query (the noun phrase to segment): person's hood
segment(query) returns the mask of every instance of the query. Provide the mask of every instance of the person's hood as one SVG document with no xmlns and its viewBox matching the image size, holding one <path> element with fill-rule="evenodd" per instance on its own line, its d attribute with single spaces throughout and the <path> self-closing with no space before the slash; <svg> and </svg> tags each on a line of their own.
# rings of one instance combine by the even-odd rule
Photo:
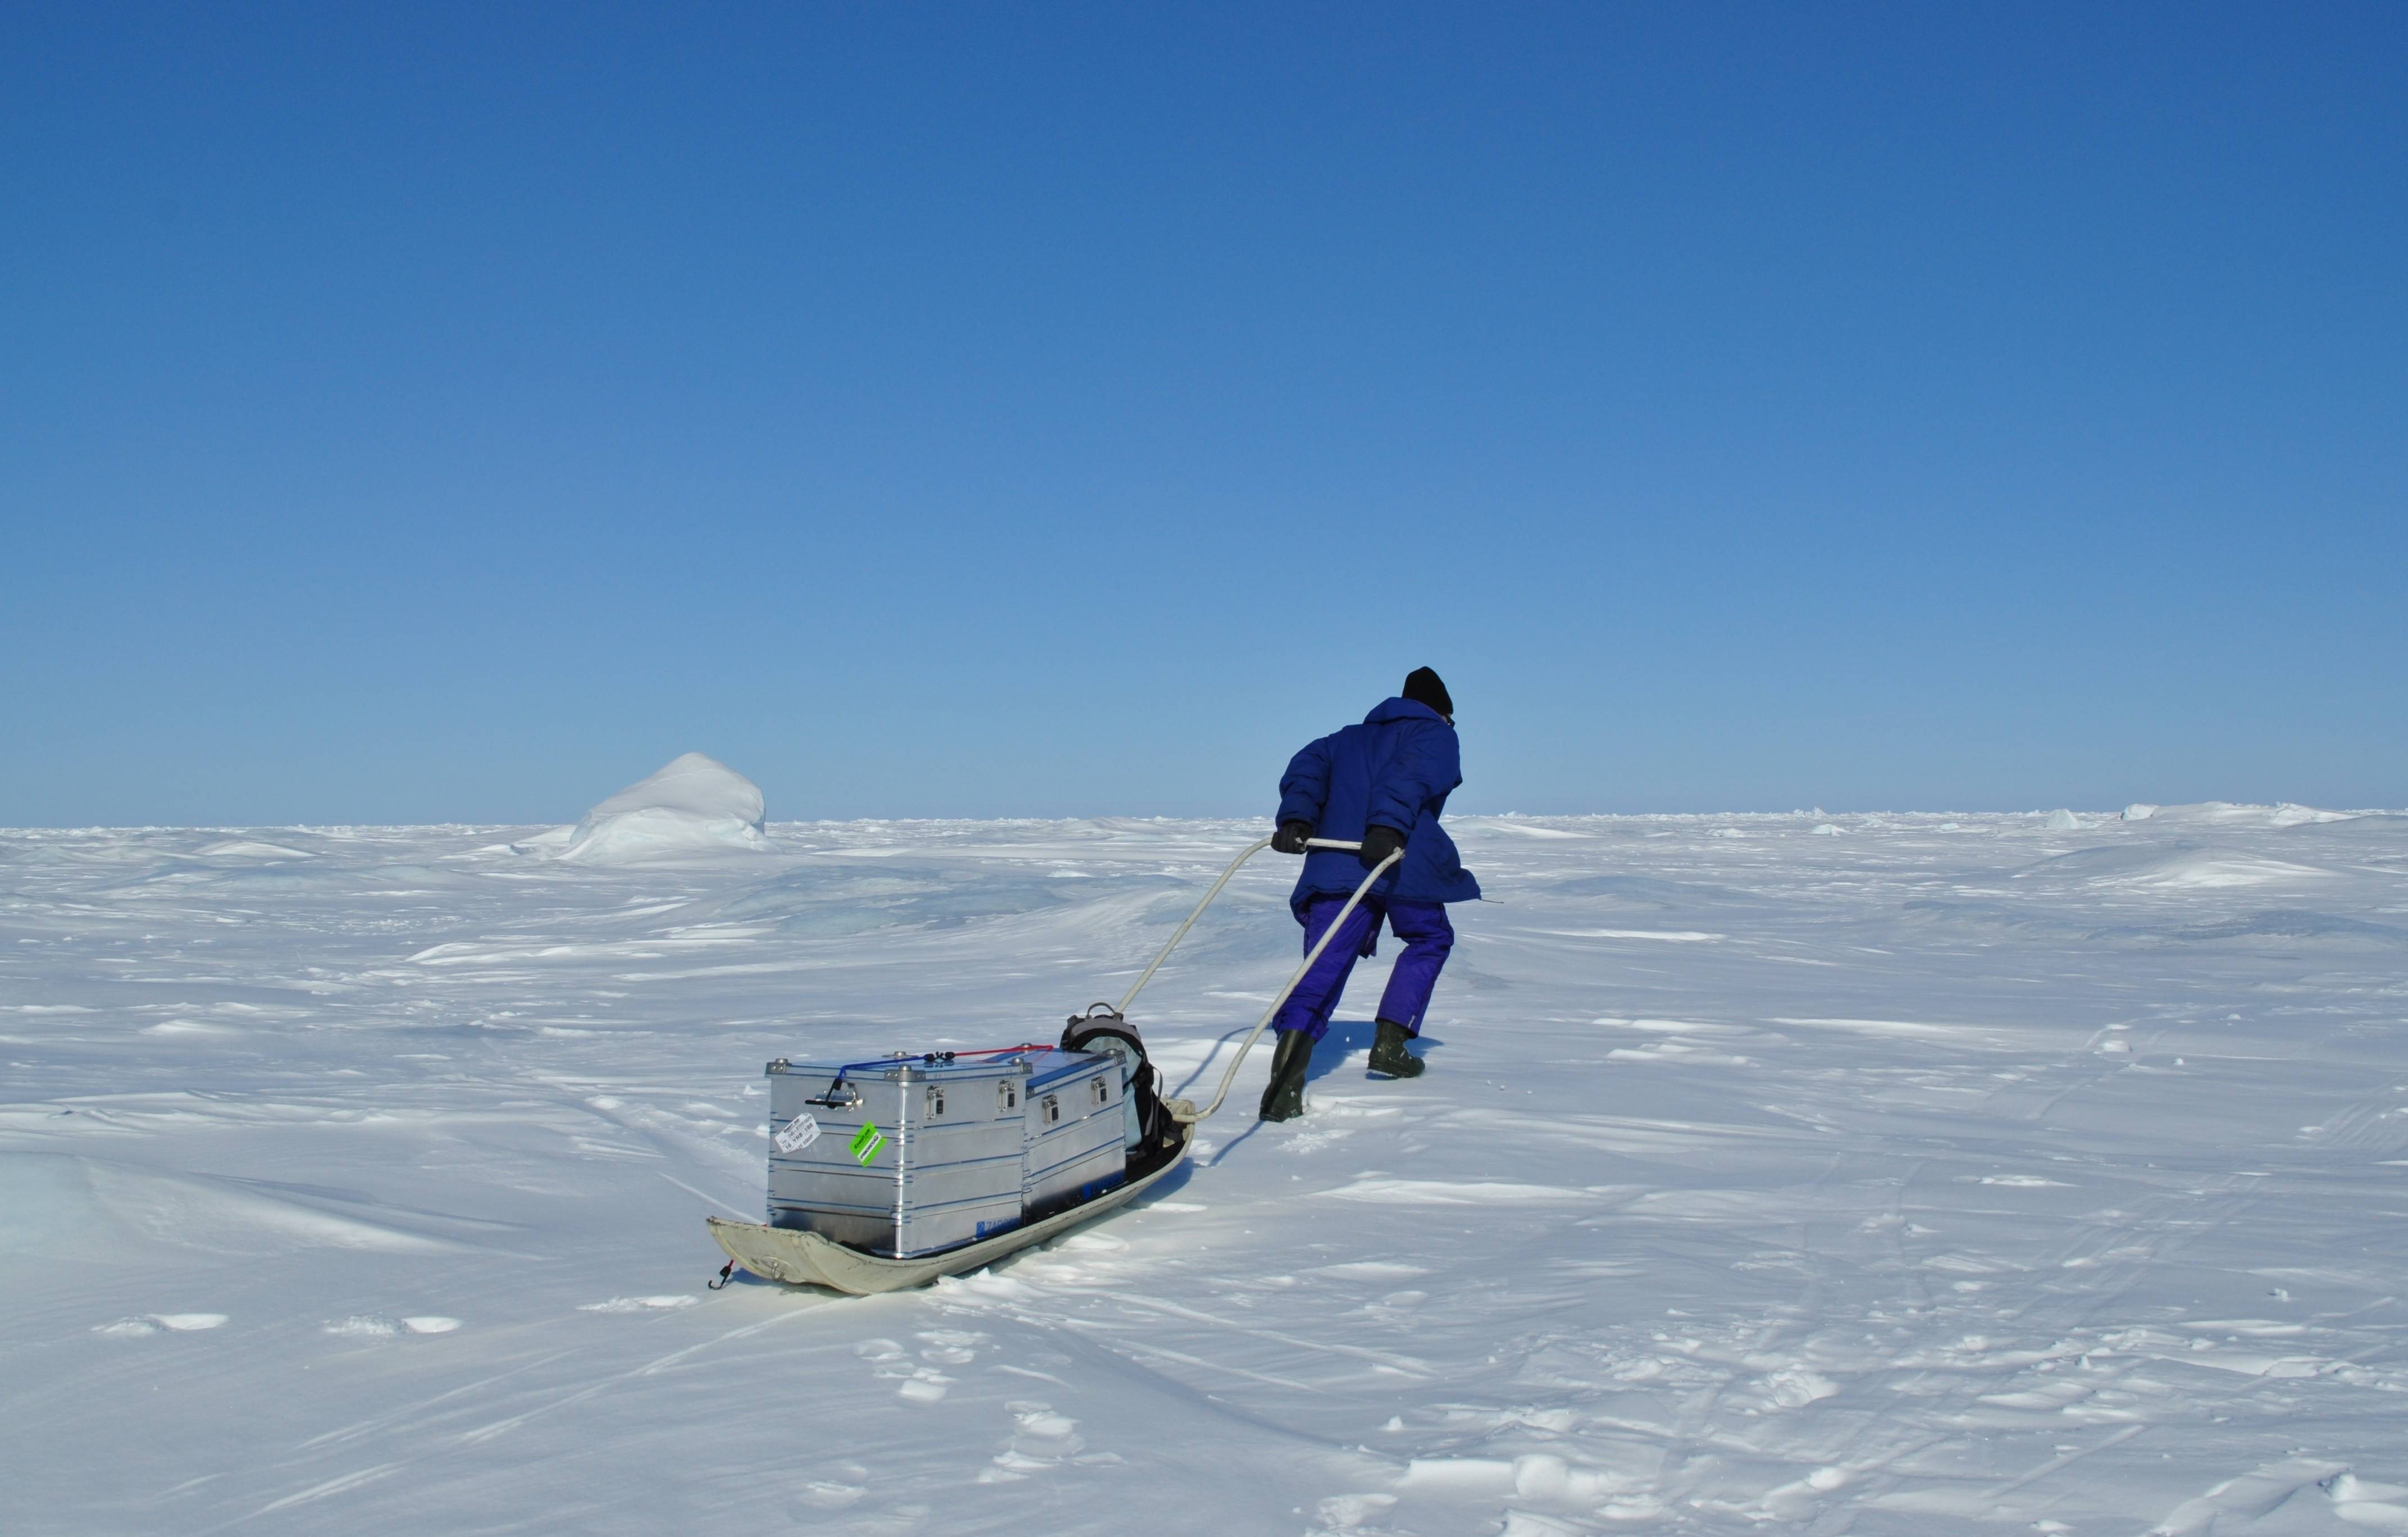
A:
<svg viewBox="0 0 2408 1537">
<path fill-rule="evenodd" d="M 1364 725 L 1377 725 L 1404 720 L 1427 720 L 1446 725 L 1445 719 L 1428 705 L 1398 697 L 1392 697 L 1374 708 L 1365 718 Z"/>
</svg>

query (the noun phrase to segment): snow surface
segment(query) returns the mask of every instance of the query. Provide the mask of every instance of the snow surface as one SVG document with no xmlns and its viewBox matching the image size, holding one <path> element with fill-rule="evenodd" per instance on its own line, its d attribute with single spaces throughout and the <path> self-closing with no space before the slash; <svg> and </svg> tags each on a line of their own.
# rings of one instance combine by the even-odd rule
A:
<svg viewBox="0 0 2408 1537">
<path fill-rule="evenodd" d="M 589 864 L 620 865 L 681 860 L 723 854 L 766 852 L 772 846 L 766 833 L 764 797 L 755 783 L 724 764 L 703 754 L 689 752 L 591 808 L 574 826 L 552 829 L 520 840 L 514 850 Z"/>
<path fill-rule="evenodd" d="M 1260 1053 L 1190 1168 L 1139 1207 L 981 1274 L 910 1295 L 858 1300 L 746 1281 L 711 1293 L 705 1213 L 758 1214 L 765 1152 L 763 1061 L 1051 1039 L 1069 1011 L 1123 987 L 1253 825 L 1198 822 L 789 824 L 750 859 L 625 867 L 525 858 L 496 827 L 0 832 L 0 1530 L 16 1533 L 556 1531 L 1120 1532 L 2301 1533 L 2408 1530 L 2408 818 L 2280 808 L 2171 807 L 2059 832 L 2034 816 L 1459 818 L 1457 835 L 1493 900 L 1465 908 L 1417 1082 L 1367 1079 L 1368 1010 L 1387 957 L 1366 965 L 1297 1124 L 1256 1127 Z M 1136 1011 L 1176 1085 L 1204 1088 L 1293 960 L 1283 862 L 1264 855 L 1233 885 Z"/>
</svg>

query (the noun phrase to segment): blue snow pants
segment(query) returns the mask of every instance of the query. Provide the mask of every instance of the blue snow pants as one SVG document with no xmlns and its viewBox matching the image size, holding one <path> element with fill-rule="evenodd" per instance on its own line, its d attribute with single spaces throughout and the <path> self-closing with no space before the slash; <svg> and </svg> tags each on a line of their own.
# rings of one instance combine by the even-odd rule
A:
<svg viewBox="0 0 2408 1537">
<path fill-rule="evenodd" d="M 1397 901 L 1383 906 L 1368 898 L 1347 916 L 1344 925 L 1282 1007 L 1273 1023 L 1278 1031 L 1303 1031 L 1316 1042 L 1324 1038 L 1356 958 L 1371 954 L 1383 916 L 1405 948 L 1396 962 L 1377 1016 L 1398 1023 L 1417 1036 L 1436 983 L 1451 951 L 1455 936 L 1442 903 Z M 1342 897 L 1312 898 L 1307 910 L 1303 948 L 1308 955 L 1346 901 Z"/>
</svg>

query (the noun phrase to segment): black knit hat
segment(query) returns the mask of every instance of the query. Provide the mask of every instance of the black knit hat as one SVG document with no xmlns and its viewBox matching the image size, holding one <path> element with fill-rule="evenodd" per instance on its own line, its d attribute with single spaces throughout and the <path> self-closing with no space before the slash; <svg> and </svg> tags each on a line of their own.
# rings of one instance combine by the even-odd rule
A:
<svg viewBox="0 0 2408 1537">
<path fill-rule="evenodd" d="M 1401 693 L 1402 698 L 1424 704 L 1450 720 L 1455 712 L 1448 691 L 1438 674 L 1426 666 L 1415 669 L 1406 678 Z"/>
</svg>

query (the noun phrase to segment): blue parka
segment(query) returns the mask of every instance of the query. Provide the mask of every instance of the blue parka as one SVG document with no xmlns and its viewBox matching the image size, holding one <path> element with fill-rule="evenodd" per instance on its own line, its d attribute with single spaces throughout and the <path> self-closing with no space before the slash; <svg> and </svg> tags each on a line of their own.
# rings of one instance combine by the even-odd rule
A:
<svg viewBox="0 0 2408 1537">
<path fill-rule="evenodd" d="M 1449 793 L 1461 783 L 1457 733 L 1435 710 L 1419 702 L 1393 697 L 1373 709 L 1362 723 L 1315 740 L 1294 755 L 1282 780 L 1278 822 L 1301 821 L 1313 825 L 1316 837 L 1357 842 L 1371 824 L 1385 826 L 1408 835 L 1403 859 L 1372 890 L 1371 896 L 1388 901 L 1451 902 L 1479 899 L 1481 892 L 1439 821 Z M 1353 852 L 1314 850 L 1307 855 L 1290 903 L 1300 923 L 1313 896 L 1350 896 L 1367 873 Z"/>
</svg>

